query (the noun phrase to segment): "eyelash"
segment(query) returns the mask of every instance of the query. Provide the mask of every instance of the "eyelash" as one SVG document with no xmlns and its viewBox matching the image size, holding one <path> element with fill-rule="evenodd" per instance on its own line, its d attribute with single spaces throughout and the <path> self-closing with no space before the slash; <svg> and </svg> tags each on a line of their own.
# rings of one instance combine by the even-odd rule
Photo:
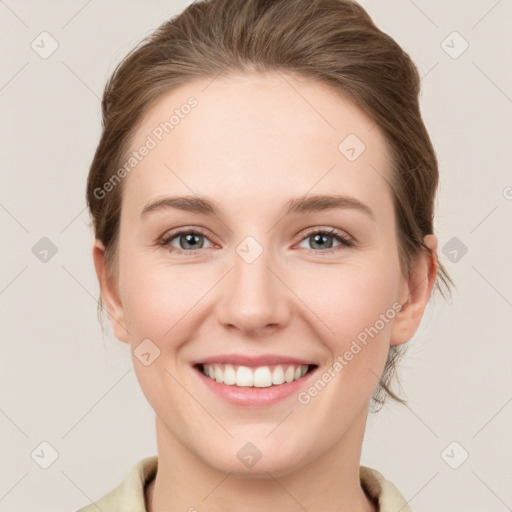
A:
<svg viewBox="0 0 512 512">
<path fill-rule="evenodd" d="M 333 228 L 325 229 L 318 228 L 306 234 L 299 242 L 318 234 L 324 234 L 332 237 L 343 245 L 326 250 L 320 251 L 322 250 L 306 249 L 310 252 L 317 254 L 324 254 L 331 253 L 344 248 L 354 247 L 355 242 L 343 233 Z M 172 232 L 162 238 L 158 244 L 159 245 L 167 248 L 170 252 L 180 254 L 186 254 L 190 256 L 197 254 L 200 250 L 192 251 L 187 251 L 170 246 L 170 242 L 175 238 L 185 234 L 193 234 L 208 237 L 204 232 L 196 228 L 196 229 L 177 231 L 179 232 Z"/>
</svg>

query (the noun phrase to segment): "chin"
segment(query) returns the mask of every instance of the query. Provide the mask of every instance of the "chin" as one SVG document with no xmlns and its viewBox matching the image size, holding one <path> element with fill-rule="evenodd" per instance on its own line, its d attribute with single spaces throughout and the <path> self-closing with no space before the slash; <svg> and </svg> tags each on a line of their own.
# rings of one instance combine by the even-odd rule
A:
<svg viewBox="0 0 512 512">
<path fill-rule="evenodd" d="M 206 464 L 218 471 L 224 473 L 229 473 L 233 476 L 244 478 L 269 478 L 269 473 L 273 476 L 277 477 L 286 475 L 302 467 L 306 462 L 304 459 L 305 453 L 299 454 L 297 450 L 290 449 L 284 453 L 280 447 L 262 439 L 260 444 L 256 438 L 253 444 L 249 441 L 242 443 L 230 441 L 223 451 L 222 456 L 217 453 L 212 453 L 210 457 L 204 458 L 205 453 L 203 452 L 203 459 Z"/>
</svg>

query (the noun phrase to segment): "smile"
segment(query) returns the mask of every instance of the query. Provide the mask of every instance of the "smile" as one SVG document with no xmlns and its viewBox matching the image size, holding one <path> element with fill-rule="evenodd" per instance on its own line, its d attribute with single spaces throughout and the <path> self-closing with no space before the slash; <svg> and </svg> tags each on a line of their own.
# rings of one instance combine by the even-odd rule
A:
<svg viewBox="0 0 512 512">
<path fill-rule="evenodd" d="M 205 376 L 219 383 L 231 386 L 244 387 L 253 387 L 260 388 L 278 386 L 298 380 L 305 376 L 308 372 L 314 369 L 317 365 L 282 364 L 252 367 L 230 364 L 216 364 L 200 364 L 196 366 Z"/>
</svg>

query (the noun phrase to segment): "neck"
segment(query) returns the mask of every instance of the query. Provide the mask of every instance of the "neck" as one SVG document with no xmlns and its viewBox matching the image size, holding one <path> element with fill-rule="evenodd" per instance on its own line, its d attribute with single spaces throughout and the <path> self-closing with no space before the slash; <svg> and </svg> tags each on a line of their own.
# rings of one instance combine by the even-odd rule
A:
<svg viewBox="0 0 512 512">
<path fill-rule="evenodd" d="M 207 464 L 179 442 L 160 419 L 156 417 L 157 446 L 158 450 L 158 468 L 156 478 L 146 487 L 146 507 L 148 512 L 168 512 L 206 510 L 210 512 L 229 512 L 236 511 L 253 512 L 272 509 L 287 512 L 336 510 L 342 512 L 376 512 L 377 510 L 361 488 L 359 474 L 360 457 L 367 412 L 363 410 L 357 420 L 338 442 L 319 456 L 294 471 L 278 476 L 269 472 L 250 477 L 219 471 Z"/>
</svg>

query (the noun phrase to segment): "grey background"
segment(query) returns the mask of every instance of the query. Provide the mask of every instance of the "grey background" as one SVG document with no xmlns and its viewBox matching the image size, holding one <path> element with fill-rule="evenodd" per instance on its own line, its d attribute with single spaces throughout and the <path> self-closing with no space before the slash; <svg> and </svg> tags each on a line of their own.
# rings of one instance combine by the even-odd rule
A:
<svg viewBox="0 0 512 512">
<path fill-rule="evenodd" d="M 141 38 L 188 4 L 184 1 L 51 1 L 45 2 L 0 0 L 0 47 L 3 65 L 0 81 L 2 185 L 0 191 L 0 218 L 2 238 L 0 273 L 1 356 L 0 361 L 0 511 L 72 511 L 95 500 L 119 484 L 136 461 L 156 453 L 153 412 L 141 392 L 133 370 L 128 347 L 110 335 L 104 340 L 95 313 L 99 290 L 91 258 L 92 236 L 84 198 L 86 174 L 100 134 L 100 100 L 102 89 L 114 66 Z M 415 511 L 512 511 L 512 459 L 511 455 L 512 395 L 510 318 L 512 305 L 511 235 L 512 187 L 510 141 L 512 118 L 511 26 L 512 0 L 387 0 L 361 1 L 377 24 L 409 52 L 423 74 L 422 111 L 440 160 L 441 179 L 436 220 L 441 259 L 458 285 L 451 302 L 435 296 L 401 366 L 400 378 L 408 406 L 389 404 L 378 414 L 370 414 L 361 463 L 379 470 L 398 487 Z M 43 59 L 38 52 L 50 50 L 52 42 L 44 30 L 59 44 L 55 52 Z M 40 443 L 48 442 L 59 456 L 46 470 L 39 466 L 50 462 L 51 449 Z M 50 239 L 57 252 L 40 253 L 48 244 Z M 459 466 L 466 451 L 470 456 Z"/>
</svg>

